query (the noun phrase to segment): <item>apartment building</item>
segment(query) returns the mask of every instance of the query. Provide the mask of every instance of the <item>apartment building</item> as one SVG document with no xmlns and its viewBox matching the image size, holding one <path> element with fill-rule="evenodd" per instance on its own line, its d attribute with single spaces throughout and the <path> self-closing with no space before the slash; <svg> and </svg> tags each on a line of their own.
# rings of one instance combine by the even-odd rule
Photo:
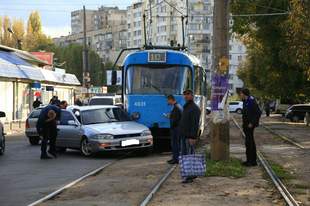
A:
<svg viewBox="0 0 310 206">
<path fill-rule="evenodd" d="M 246 48 L 244 44 L 234 35 L 232 35 L 229 44 L 229 89 L 231 94 L 236 94 L 238 90 L 244 86 L 243 81 L 237 77 L 237 71 L 241 63 L 245 60 L 246 56 Z"/>
<path fill-rule="evenodd" d="M 118 7 L 102 7 L 97 10 L 87 10 L 86 15 L 87 30 L 86 34 L 87 38 L 87 43 L 92 50 L 96 51 L 101 58 L 102 58 L 103 62 L 114 61 L 116 57 L 120 50 L 127 47 L 127 38 L 126 17 L 127 11 L 118 9 Z M 83 44 L 83 19 L 79 19 L 83 12 L 80 16 L 80 10 L 78 11 L 73 11 L 71 16 L 73 17 L 71 26 L 72 34 L 70 35 L 57 38 L 53 39 L 56 45 L 62 46 L 66 46 L 72 43 Z"/>
</svg>

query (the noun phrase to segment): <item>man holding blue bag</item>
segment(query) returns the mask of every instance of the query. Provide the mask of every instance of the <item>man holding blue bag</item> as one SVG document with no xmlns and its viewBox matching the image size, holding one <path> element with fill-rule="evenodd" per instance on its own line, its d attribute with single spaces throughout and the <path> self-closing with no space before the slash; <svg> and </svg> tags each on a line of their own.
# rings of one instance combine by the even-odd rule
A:
<svg viewBox="0 0 310 206">
<path fill-rule="evenodd" d="M 201 172 L 205 171 L 205 167 L 204 158 L 194 155 L 195 151 L 195 145 L 198 137 L 198 133 L 200 124 L 200 118 L 201 112 L 199 107 L 195 104 L 194 99 L 194 95 L 192 90 L 186 90 L 182 93 L 186 102 L 183 108 L 183 111 L 180 123 L 181 139 L 181 155 L 179 159 L 180 163 L 181 175 L 183 179 L 182 183 L 191 183 Z"/>
</svg>

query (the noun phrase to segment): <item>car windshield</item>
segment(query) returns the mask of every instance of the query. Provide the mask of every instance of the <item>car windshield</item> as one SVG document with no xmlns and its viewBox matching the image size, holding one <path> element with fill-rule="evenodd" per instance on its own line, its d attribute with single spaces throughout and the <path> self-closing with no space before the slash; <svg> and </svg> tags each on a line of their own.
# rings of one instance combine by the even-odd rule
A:
<svg viewBox="0 0 310 206">
<path fill-rule="evenodd" d="M 83 111 L 81 113 L 81 118 L 82 124 L 86 125 L 93 124 L 106 123 L 113 122 L 117 122 L 130 121 L 130 119 L 126 112 L 124 111 L 120 108 L 104 108 L 100 109 L 95 109 Z"/>
<path fill-rule="evenodd" d="M 192 84 L 192 76 L 191 71 L 188 67 L 182 66 L 171 66 L 167 67 L 151 66 L 150 65 L 146 66 L 138 65 L 130 66 L 127 71 L 126 88 L 126 93 L 129 94 L 182 94 L 183 90 L 191 88 Z"/>
<path fill-rule="evenodd" d="M 91 99 L 89 103 L 89 105 L 112 105 L 114 104 L 113 99 L 114 98 L 93 98 L 95 99 Z"/>
</svg>

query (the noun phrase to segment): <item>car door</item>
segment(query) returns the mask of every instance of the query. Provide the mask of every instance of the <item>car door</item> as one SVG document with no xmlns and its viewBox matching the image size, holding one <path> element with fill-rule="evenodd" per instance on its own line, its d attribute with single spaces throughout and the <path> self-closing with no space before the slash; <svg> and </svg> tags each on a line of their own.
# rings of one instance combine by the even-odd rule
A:
<svg viewBox="0 0 310 206">
<path fill-rule="evenodd" d="M 72 112 L 64 110 L 63 111 L 62 109 L 59 123 L 57 127 L 59 129 L 58 131 L 57 142 L 57 146 L 62 147 L 75 148 L 79 148 L 80 139 L 82 135 L 81 134 L 81 127 L 78 122 L 78 121 L 75 117 Z M 69 121 L 74 121 L 78 124 L 74 125 L 71 125 L 70 126 Z"/>
</svg>

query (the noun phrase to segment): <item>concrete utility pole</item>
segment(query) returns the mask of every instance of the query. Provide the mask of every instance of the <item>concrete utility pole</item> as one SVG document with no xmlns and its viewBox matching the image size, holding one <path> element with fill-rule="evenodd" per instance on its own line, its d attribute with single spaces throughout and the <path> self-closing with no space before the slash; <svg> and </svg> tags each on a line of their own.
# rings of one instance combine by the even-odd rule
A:
<svg viewBox="0 0 310 206">
<path fill-rule="evenodd" d="M 229 50 L 229 0 L 214 0 L 213 27 L 213 60 L 212 83 L 212 110 L 216 110 L 213 113 L 211 131 L 211 159 L 216 160 L 229 160 L 229 127 L 228 112 L 225 113 L 225 108 L 218 108 L 218 104 L 223 101 L 224 95 L 228 89 L 228 70 L 229 64 L 228 62 Z"/>
<path fill-rule="evenodd" d="M 85 6 L 83 6 L 83 86 L 84 88 L 88 87 L 88 84 L 90 80 L 89 71 L 88 65 L 89 67 L 88 60 L 88 49 L 87 45 L 86 28 L 86 13 Z"/>
</svg>

